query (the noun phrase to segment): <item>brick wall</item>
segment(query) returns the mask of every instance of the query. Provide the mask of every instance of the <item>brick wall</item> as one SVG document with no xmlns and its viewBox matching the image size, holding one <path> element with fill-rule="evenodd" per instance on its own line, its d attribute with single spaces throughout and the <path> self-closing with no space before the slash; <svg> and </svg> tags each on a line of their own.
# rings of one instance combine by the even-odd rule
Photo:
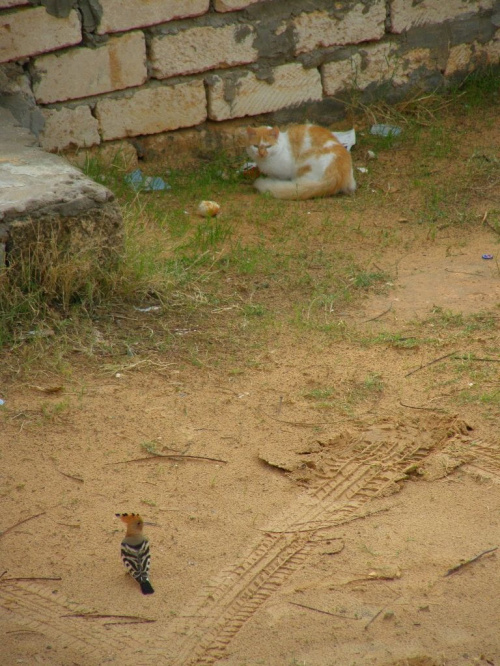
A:
<svg viewBox="0 0 500 666">
<path fill-rule="evenodd" d="M 500 63 L 500 0 L 348 0 L 341 2 L 325 0 L 121 0 L 60 0 L 56 3 L 39 0 L 0 0 L 0 105 L 8 106 L 25 126 L 30 126 L 39 136 L 42 147 L 52 151 L 87 148 L 130 137 L 140 143 L 144 137 L 166 133 L 170 139 L 183 128 L 194 128 L 200 137 L 237 119 L 249 123 L 311 120 L 328 124 L 338 120 L 354 91 L 363 102 L 381 96 L 390 101 L 407 94 L 409 90 L 442 87 L 481 66 Z"/>
</svg>

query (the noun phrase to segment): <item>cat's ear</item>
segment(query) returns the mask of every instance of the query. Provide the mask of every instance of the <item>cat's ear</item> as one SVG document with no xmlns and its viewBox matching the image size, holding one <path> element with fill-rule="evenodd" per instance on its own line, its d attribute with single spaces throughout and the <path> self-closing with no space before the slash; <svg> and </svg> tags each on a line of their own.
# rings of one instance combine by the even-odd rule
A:
<svg viewBox="0 0 500 666">
<path fill-rule="evenodd" d="M 256 132 L 254 128 L 252 127 L 248 127 L 246 128 L 247 134 L 247 136 L 250 138 L 255 136 L 256 134 Z"/>
<path fill-rule="evenodd" d="M 276 139 L 279 137 L 280 131 L 278 127 L 276 126 L 272 128 L 270 132 L 271 136 L 272 136 Z"/>
</svg>

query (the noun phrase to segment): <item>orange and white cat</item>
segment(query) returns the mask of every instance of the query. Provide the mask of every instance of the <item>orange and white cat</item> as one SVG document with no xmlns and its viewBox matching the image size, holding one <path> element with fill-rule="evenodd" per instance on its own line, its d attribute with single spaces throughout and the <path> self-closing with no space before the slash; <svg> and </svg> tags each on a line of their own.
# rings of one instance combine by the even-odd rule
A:
<svg viewBox="0 0 500 666">
<path fill-rule="evenodd" d="M 306 199 L 332 195 L 339 192 L 352 193 L 356 188 L 350 153 L 328 129 L 313 125 L 294 125 L 284 132 L 275 127 L 247 127 L 247 142 L 246 149 L 249 156 L 258 165 L 259 171 L 269 177 L 259 177 L 253 185 L 261 192 L 269 192 L 275 197 L 281 199 Z"/>
</svg>

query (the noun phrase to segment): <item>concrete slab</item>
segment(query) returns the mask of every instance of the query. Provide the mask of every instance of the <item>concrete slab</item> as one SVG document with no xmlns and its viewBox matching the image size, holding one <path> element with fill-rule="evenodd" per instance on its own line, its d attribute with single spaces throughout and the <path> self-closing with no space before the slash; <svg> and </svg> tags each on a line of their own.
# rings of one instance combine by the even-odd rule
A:
<svg viewBox="0 0 500 666">
<path fill-rule="evenodd" d="M 0 108 L 0 245 L 0 263 L 4 254 L 4 262 L 11 263 L 26 251 L 30 251 L 30 245 L 50 236 L 57 241 L 64 238 L 64 250 L 66 254 L 73 252 L 97 251 L 99 256 L 104 258 L 121 250 L 123 238 L 123 223 L 121 213 L 114 200 L 114 193 L 90 179 L 60 156 L 46 152 L 38 146 L 36 138 L 18 123 L 7 109 Z"/>
</svg>

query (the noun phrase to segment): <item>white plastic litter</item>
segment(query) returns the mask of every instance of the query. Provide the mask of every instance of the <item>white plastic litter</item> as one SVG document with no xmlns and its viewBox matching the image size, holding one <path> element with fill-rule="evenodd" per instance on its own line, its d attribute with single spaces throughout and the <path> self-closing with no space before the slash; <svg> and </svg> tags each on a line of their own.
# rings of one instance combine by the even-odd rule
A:
<svg viewBox="0 0 500 666">
<path fill-rule="evenodd" d="M 356 130 L 352 129 L 347 131 L 334 131 L 332 132 L 338 140 L 346 149 L 350 151 L 352 147 L 356 144 L 356 136 L 355 131 Z"/>
</svg>

